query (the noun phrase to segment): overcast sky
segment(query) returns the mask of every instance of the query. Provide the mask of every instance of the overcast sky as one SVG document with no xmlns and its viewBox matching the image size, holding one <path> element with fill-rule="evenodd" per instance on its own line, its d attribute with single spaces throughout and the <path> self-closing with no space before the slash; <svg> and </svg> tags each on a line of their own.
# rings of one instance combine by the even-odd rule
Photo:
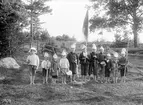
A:
<svg viewBox="0 0 143 105">
<path fill-rule="evenodd" d="M 45 29 L 47 29 L 51 36 L 56 36 L 64 34 L 66 34 L 72 37 L 73 36 L 79 41 L 84 41 L 84 37 L 82 31 L 83 22 L 85 17 L 86 11 L 85 5 L 90 3 L 87 1 L 89 0 L 53 0 L 49 3 L 52 9 L 53 9 L 52 14 L 52 15 L 49 14 L 41 16 L 40 17 L 41 22 L 46 22 L 41 26 Z M 107 41 L 112 41 L 114 40 L 114 36 L 113 33 L 111 33 L 104 31 L 103 35 L 102 36 L 95 33 L 89 34 L 89 41 L 94 41 L 98 39 L 103 39 Z M 92 10 L 88 12 L 91 18 L 93 11 L 92 13 Z M 140 41 L 143 42 L 143 37 L 140 37 Z M 27 0 L 22 0 L 25 1 Z M 140 36 L 142 36 L 141 34 Z"/>
</svg>

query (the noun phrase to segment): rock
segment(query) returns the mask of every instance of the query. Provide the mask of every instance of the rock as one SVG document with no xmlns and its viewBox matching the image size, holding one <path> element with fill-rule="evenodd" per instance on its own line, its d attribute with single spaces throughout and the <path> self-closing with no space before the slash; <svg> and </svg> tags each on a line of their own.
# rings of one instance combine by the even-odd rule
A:
<svg viewBox="0 0 143 105">
<path fill-rule="evenodd" d="M 4 58 L 0 60 L 0 67 L 9 68 L 19 69 L 20 67 L 14 58 L 8 57 L 6 58 Z"/>
</svg>

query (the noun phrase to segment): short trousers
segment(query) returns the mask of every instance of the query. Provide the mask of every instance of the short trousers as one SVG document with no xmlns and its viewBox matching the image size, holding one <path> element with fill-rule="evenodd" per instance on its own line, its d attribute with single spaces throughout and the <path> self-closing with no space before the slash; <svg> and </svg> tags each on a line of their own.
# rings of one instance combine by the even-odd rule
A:
<svg viewBox="0 0 143 105">
<path fill-rule="evenodd" d="M 45 77 L 47 76 L 48 70 L 44 68 L 42 70 L 42 76 Z"/>
<path fill-rule="evenodd" d="M 83 76 L 87 76 L 88 70 L 88 65 L 82 64 L 81 65 L 81 75 Z"/>
<path fill-rule="evenodd" d="M 31 76 L 35 76 L 36 72 L 37 66 L 33 65 L 29 65 L 29 71 Z"/>
<path fill-rule="evenodd" d="M 70 63 L 70 70 L 71 70 L 73 75 L 77 73 L 76 68 L 77 70 L 77 66 L 76 63 Z"/>
</svg>

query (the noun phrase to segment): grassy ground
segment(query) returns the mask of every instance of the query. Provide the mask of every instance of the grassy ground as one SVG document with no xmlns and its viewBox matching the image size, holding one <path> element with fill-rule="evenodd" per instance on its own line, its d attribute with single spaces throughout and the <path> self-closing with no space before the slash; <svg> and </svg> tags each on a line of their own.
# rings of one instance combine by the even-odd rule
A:
<svg viewBox="0 0 143 105">
<path fill-rule="evenodd" d="M 95 83 L 94 81 L 90 81 L 85 84 L 81 85 L 77 84 L 69 84 L 63 85 L 59 83 L 55 84 L 51 84 L 51 83 L 44 85 L 40 84 L 42 83 L 42 76 L 41 71 L 37 72 L 36 79 L 36 85 L 32 86 L 29 85 L 29 82 L 28 69 L 26 65 L 21 65 L 21 67 L 19 70 L 11 69 L 7 69 L 1 68 L 0 71 L 1 76 L 5 76 L 5 79 L 0 80 L 0 105 L 142 105 L 143 101 L 143 85 L 142 80 L 143 80 L 142 76 L 133 73 L 129 73 L 127 77 L 127 82 L 125 83 L 109 84 L 103 84 Z M 138 76 L 139 78 L 136 77 Z"/>
</svg>

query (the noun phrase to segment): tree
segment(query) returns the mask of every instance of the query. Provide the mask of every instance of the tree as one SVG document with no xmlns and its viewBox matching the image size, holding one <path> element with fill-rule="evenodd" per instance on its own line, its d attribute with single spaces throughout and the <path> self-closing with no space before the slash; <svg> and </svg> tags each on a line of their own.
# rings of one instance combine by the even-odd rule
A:
<svg viewBox="0 0 143 105">
<path fill-rule="evenodd" d="M 46 3 L 51 0 L 33 0 L 35 1 L 31 0 L 32 2 L 29 4 L 25 5 L 25 9 L 26 7 L 28 14 L 29 12 L 29 18 L 31 18 L 30 22 L 31 24 L 31 38 L 32 40 L 34 35 L 38 35 L 39 38 L 39 34 L 37 33 L 40 33 L 41 29 L 41 24 L 39 19 L 39 15 L 40 16 L 46 13 L 51 13 L 52 11 L 53 10 L 49 8 L 51 7 L 46 5 Z"/>
<path fill-rule="evenodd" d="M 90 20 L 91 24 L 90 29 L 92 30 L 96 30 L 94 29 L 101 27 L 99 28 L 104 28 L 109 27 L 114 28 L 116 26 L 131 26 L 132 32 L 134 36 L 134 47 L 137 47 L 138 45 L 138 33 L 141 31 L 143 19 L 143 8 L 142 10 L 143 4 L 143 0 L 102 0 L 100 1 L 100 5 L 102 4 L 103 7 L 106 12 L 105 15 L 107 16 L 103 17 L 95 16 Z M 91 0 L 95 2 L 94 8 L 94 9 L 98 9 L 95 6 L 95 5 L 99 4 L 99 0 Z"/>
<path fill-rule="evenodd" d="M 25 9 L 23 5 L 23 2 L 20 0 L 4 0 L 0 1 L 0 43 L 1 41 L 0 46 L 1 51 L 0 49 L 1 58 L 2 57 L 7 56 L 12 54 L 12 51 L 15 45 L 14 43 L 18 42 L 17 41 L 17 36 L 16 36 L 18 32 L 20 32 L 22 28 L 26 25 L 27 22 L 25 20 L 27 15 L 25 11 Z"/>
</svg>

